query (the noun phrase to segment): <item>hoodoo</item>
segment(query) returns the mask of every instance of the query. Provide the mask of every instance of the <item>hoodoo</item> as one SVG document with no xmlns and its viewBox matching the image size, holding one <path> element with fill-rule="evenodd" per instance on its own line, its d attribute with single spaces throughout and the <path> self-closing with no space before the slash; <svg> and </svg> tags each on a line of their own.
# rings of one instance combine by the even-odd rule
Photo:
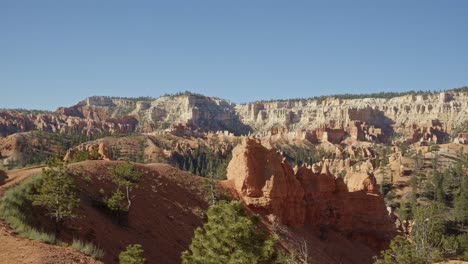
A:
<svg viewBox="0 0 468 264">
<path fill-rule="evenodd" d="M 247 138 L 233 150 L 233 157 L 228 167 L 227 177 L 238 194 L 245 203 L 254 210 L 266 216 L 272 221 L 278 221 L 283 224 L 293 226 L 305 226 L 312 227 L 318 231 L 325 228 L 334 230 L 349 238 L 356 239 L 375 249 L 381 249 L 389 242 L 396 232 L 395 226 L 382 198 L 378 193 L 375 179 L 371 173 L 361 184 L 362 188 L 352 192 L 348 190 L 342 179 L 331 174 L 326 167 L 313 169 L 309 166 L 303 165 L 295 172 L 277 150 L 264 148 L 259 141 L 251 138 Z"/>
</svg>

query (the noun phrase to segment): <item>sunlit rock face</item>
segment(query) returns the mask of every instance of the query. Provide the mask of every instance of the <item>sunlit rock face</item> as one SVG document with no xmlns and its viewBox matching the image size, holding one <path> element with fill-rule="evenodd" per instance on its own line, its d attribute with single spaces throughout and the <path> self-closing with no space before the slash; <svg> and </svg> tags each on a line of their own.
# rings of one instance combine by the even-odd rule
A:
<svg viewBox="0 0 468 264">
<path fill-rule="evenodd" d="M 381 248 L 395 235 L 395 226 L 385 206 L 383 198 L 378 194 L 376 181 L 372 174 L 362 180 L 360 189 L 350 192 L 341 178 L 337 178 L 331 174 L 327 166 L 319 167 L 303 166 L 297 169 L 296 173 L 282 156 L 273 149 L 266 149 L 257 139 L 247 138 L 233 150 L 233 157 L 228 167 L 227 177 L 242 200 L 253 209 L 268 216 L 268 219 L 292 226 L 311 226 L 317 229 L 328 228 L 335 230 L 349 237 L 358 239 L 374 248 Z"/>
<path fill-rule="evenodd" d="M 407 95 L 388 99 L 367 98 L 347 100 L 334 98 L 260 102 L 241 104 L 235 104 L 223 99 L 187 93 L 173 96 L 163 96 L 159 98 L 134 98 L 90 97 L 70 107 L 61 107 L 54 112 L 0 110 L 0 133 L 3 137 L 18 132 L 37 130 L 65 133 L 123 132 L 150 132 L 180 125 L 193 129 L 204 131 L 226 131 L 239 135 L 254 133 L 261 136 L 283 135 L 290 139 L 307 139 L 313 143 L 324 141 L 338 143 L 346 137 L 361 141 L 386 141 L 392 133 L 397 132 L 406 136 L 414 142 L 421 140 L 440 140 L 445 133 L 449 133 L 464 121 L 468 115 L 468 94 L 461 92 L 447 92 L 438 94 Z"/>
</svg>

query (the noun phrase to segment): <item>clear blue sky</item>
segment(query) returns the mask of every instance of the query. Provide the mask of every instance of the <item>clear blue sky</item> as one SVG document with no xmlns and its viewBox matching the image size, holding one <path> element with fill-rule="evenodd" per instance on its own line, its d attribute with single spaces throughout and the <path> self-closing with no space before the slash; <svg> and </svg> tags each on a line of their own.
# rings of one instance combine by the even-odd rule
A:
<svg viewBox="0 0 468 264">
<path fill-rule="evenodd" d="M 69 106 L 89 95 L 140 96 L 153 96 L 187 90 L 203 94 L 222 97 L 238 103 L 262 99 L 306 97 L 340 93 L 364 93 L 377 91 L 436 90 L 468 85 L 468 1 L 416 0 L 369 1 L 349 0 L 337 1 L 213 0 L 162 1 L 46 0 L 0 0 L 0 108 L 15 108 L 54 109 L 59 106 Z"/>
</svg>

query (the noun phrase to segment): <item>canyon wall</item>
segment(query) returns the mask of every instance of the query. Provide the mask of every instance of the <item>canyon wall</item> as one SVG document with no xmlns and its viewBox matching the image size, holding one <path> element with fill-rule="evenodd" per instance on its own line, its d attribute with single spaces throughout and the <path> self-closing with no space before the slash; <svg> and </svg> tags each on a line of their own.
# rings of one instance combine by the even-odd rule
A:
<svg viewBox="0 0 468 264">
<path fill-rule="evenodd" d="M 415 133 L 420 134 L 416 140 L 420 139 L 423 133 L 434 127 L 439 127 L 442 131 L 449 133 L 456 127 L 465 121 L 468 116 L 468 94 L 463 92 L 444 92 L 436 94 L 419 94 L 408 95 L 386 99 L 367 98 L 359 99 L 339 99 L 331 97 L 320 100 L 314 99 L 309 99 L 285 101 L 259 102 L 237 105 L 236 108 L 243 122 L 259 132 L 272 130 L 278 127 L 286 127 L 290 131 L 304 130 L 317 131 L 324 130 L 324 127 L 331 129 L 342 129 L 355 139 L 371 141 L 372 137 L 377 138 L 382 134 L 390 134 L 395 131 L 412 138 Z"/>
<path fill-rule="evenodd" d="M 155 99 L 144 98 L 128 99 L 105 97 L 90 97 L 71 107 L 62 107 L 51 113 L 26 112 L 11 110 L 0 110 L 0 135 L 5 136 L 18 132 L 41 130 L 60 133 L 95 132 L 125 133 L 130 132 L 149 132 L 166 129 L 180 125 L 193 130 L 208 131 L 228 131 L 237 135 L 246 135 L 253 132 L 258 136 L 264 136 L 281 134 L 292 138 L 307 139 L 313 143 L 323 141 L 338 143 L 347 137 L 362 141 L 385 141 L 396 131 L 415 142 L 422 138 L 426 140 L 438 140 L 465 121 L 468 115 L 468 93 L 454 91 L 437 94 L 416 94 L 384 99 L 367 98 L 347 100 L 336 98 L 292 100 L 286 101 L 259 102 L 237 105 L 222 99 L 191 94 L 185 94 L 174 96 L 165 96 Z"/>
<path fill-rule="evenodd" d="M 33 113 L 11 110 L 2 110 L 0 113 L 0 136 L 6 137 L 7 136 L 15 133 L 32 131 L 37 130 L 55 133 L 72 134 L 82 133 L 86 134 L 93 133 L 102 133 L 106 132 L 113 133 L 128 133 L 136 130 L 138 122 L 134 117 L 128 116 L 121 117 L 117 119 L 107 119 L 103 120 L 99 118 L 85 118 L 62 114 L 64 113 Z"/>
</svg>

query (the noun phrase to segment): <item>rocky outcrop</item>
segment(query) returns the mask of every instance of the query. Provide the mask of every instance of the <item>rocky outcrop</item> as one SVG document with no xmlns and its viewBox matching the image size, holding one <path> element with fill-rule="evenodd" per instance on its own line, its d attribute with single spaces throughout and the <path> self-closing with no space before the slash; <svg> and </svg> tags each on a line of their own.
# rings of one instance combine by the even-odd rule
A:
<svg viewBox="0 0 468 264">
<path fill-rule="evenodd" d="M 199 130 L 204 132 L 225 131 L 239 135 L 253 133 L 261 137 L 268 136 L 284 137 L 290 140 L 308 140 L 313 143 L 323 142 L 340 143 L 344 138 L 349 137 L 359 141 L 387 141 L 394 130 L 403 134 L 415 142 L 421 139 L 436 136 L 440 142 L 442 135 L 449 133 L 464 121 L 468 115 L 468 93 L 454 91 L 440 94 L 431 94 L 409 95 L 386 99 L 367 98 L 347 100 L 330 97 L 325 99 L 312 99 L 250 103 L 237 105 L 222 99 L 187 93 L 171 96 L 163 96 L 157 99 L 147 98 L 130 99 L 106 97 L 90 97 L 71 107 L 61 107 L 55 112 L 34 112 L 7 110 L 0 111 L 0 135 L 5 136 L 18 132 L 24 132 L 32 130 L 40 130 L 58 133 L 92 133 L 99 132 L 122 133 L 138 131 L 147 133 L 166 129 L 180 125 L 191 130 Z"/>
<path fill-rule="evenodd" d="M 72 161 L 75 157 L 76 153 L 80 151 L 85 152 L 94 159 L 105 160 L 111 160 L 110 156 L 108 152 L 107 148 L 104 143 L 100 143 L 88 142 L 90 143 L 85 143 L 78 146 L 74 148 L 69 149 L 66 153 L 63 159 L 63 160 L 67 162 Z"/>
<path fill-rule="evenodd" d="M 262 146 L 258 140 L 248 138 L 233 150 L 233 157 L 228 167 L 227 177 L 243 201 L 253 209 L 268 216 L 270 220 L 293 226 L 311 226 L 316 228 L 317 232 L 323 232 L 328 229 L 336 230 L 346 236 L 360 240 L 375 249 L 383 248 L 395 233 L 395 227 L 386 209 L 383 198 L 377 194 L 377 185 L 374 177 L 370 174 L 362 180 L 360 189 L 350 193 L 342 178 L 336 178 L 330 171 L 328 166 L 309 166 L 305 165 L 297 169 L 295 173 L 285 159 L 273 149 L 269 150 Z"/>
<path fill-rule="evenodd" d="M 124 116 L 117 119 L 110 118 L 103 120 L 100 118 L 93 119 L 66 115 L 61 111 L 57 113 L 49 113 L 45 112 L 41 113 L 33 113 L 11 110 L 0 111 L 0 136 L 7 136 L 15 133 L 32 131 L 37 130 L 55 133 L 70 134 L 82 134 L 103 133 L 107 132 L 112 133 L 128 133 L 136 130 L 138 122 L 135 118 L 128 116 Z"/>
<path fill-rule="evenodd" d="M 245 140 L 241 146 L 234 149 L 232 154 L 233 158 L 229 164 L 227 172 L 227 178 L 233 181 L 235 188 L 243 198 L 244 201 L 249 205 L 260 208 L 268 208 L 271 214 L 275 217 L 279 218 L 281 222 L 292 225 L 303 224 L 305 219 L 305 211 L 304 190 L 301 186 L 299 181 L 294 177 L 292 168 L 282 156 L 274 149 L 269 150 L 263 147 L 260 143 L 253 139 Z"/>
<path fill-rule="evenodd" d="M 177 126 L 180 124 L 188 128 L 196 128 L 205 131 L 212 131 L 227 130 L 236 134 L 246 134 L 250 132 L 249 127 L 240 122 L 238 115 L 236 113 L 234 104 L 222 99 L 187 93 L 181 95 L 165 96 L 155 99 L 126 99 L 103 97 L 91 97 L 69 108 L 62 108 L 58 110 L 61 113 L 68 113 L 78 117 L 95 120 L 106 120 L 110 118 L 119 118 L 124 115 L 131 116 L 138 120 L 138 131 L 145 132 L 151 132 L 155 130 L 168 128 L 172 126 Z"/>
<path fill-rule="evenodd" d="M 322 129 L 323 125 L 330 129 L 343 129 L 351 136 L 357 139 L 370 141 L 378 139 L 383 140 L 394 130 L 412 138 L 413 126 L 424 123 L 439 122 L 444 131 L 448 133 L 466 119 L 468 115 L 468 93 L 454 91 L 437 94 L 415 94 L 386 99 L 367 98 L 347 100 L 330 97 L 325 99 L 310 99 L 283 101 L 259 102 L 237 105 L 236 108 L 243 122 L 251 126 L 257 131 L 268 131 L 279 125 L 286 127 L 289 131 Z"/>
</svg>

